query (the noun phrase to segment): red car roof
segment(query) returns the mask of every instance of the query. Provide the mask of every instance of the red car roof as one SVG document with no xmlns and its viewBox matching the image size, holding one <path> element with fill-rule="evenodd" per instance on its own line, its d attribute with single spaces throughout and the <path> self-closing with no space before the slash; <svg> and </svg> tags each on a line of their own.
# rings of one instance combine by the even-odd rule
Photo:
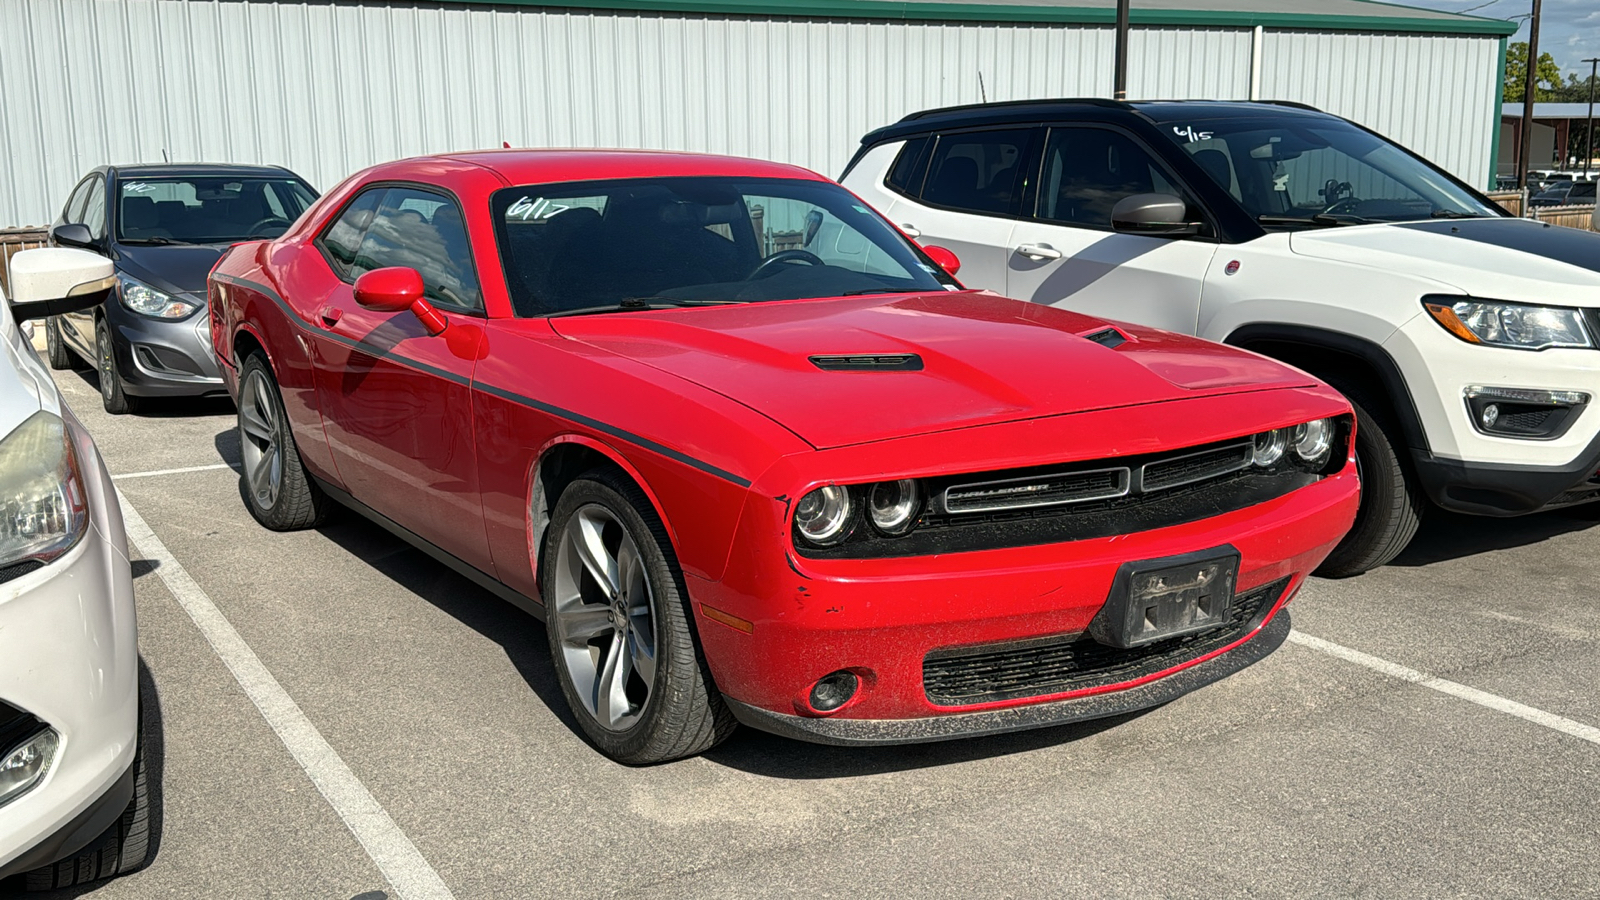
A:
<svg viewBox="0 0 1600 900">
<path fill-rule="evenodd" d="M 826 180 L 814 172 L 797 166 L 732 156 L 658 151 L 573 149 L 507 149 L 444 154 L 434 157 L 470 163 L 493 170 L 512 184 L 619 178 L 717 175 L 721 176 Z"/>
</svg>

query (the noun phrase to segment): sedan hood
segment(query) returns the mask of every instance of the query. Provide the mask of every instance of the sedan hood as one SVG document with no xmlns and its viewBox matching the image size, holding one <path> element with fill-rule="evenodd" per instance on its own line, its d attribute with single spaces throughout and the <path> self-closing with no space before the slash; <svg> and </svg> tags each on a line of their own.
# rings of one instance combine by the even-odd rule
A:
<svg viewBox="0 0 1600 900">
<path fill-rule="evenodd" d="M 1030 418 L 1226 393 L 1314 384 L 1306 374 L 1253 354 L 1184 336 L 1118 325 L 1127 340 L 1114 348 L 1083 337 L 1108 328 L 1101 320 L 986 293 L 960 293 L 809 300 L 550 319 L 561 335 L 653 367 L 710 389 L 772 418 L 815 447 L 826 448 Z"/>
<path fill-rule="evenodd" d="M 1462 294 L 1500 299 L 1597 306 L 1596 287 L 1600 287 L 1600 234 L 1515 218 L 1481 218 L 1342 227 L 1292 233 L 1290 240 L 1291 251 L 1301 255 L 1343 262 L 1428 279 Z"/>
<path fill-rule="evenodd" d="M 227 247 L 226 245 L 118 245 L 117 267 L 119 271 L 162 291 L 172 294 L 184 294 L 198 302 L 204 302 L 207 276 Z"/>
</svg>

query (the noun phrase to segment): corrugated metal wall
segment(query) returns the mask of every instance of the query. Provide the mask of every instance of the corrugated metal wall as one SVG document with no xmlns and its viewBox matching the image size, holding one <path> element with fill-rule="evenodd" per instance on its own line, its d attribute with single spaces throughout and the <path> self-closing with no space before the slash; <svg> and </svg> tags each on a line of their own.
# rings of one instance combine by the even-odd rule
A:
<svg viewBox="0 0 1600 900">
<path fill-rule="evenodd" d="M 7 87 L 0 95 L 0 225 L 48 222 L 83 171 L 110 162 L 204 161 L 284 164 L 325 189 L 363 166 L 407 155 L 496 146 L 618 146 L 711 151 L 778 159 L 837 176 L 865 132 L 917 109 L 959 103 L 1051 96 L 1109 96 L 1113 50 L 1111 29 L 1068 25 L 788 20 L 378 2 L 267 2 L 235 0 L 0 0 L 0 65 Z M 1481 184 L 1488 175 L 1488 125 L 1474 133 L 1462 106 L 1490 108 L 1497 43 L 1492 39 L 1270 34 L 1263 96 L 1305 99 L 1374 124 Z M 1131 37 L 1130 88 L 1134 96 L 1242 98 L 1248 96 L 1251 37 L 1249 30 L 1139 29 Z M 1383 65 L 1419 78 L 1381 84 L 1367 73 L 1379 41 L 1402 56 Z M 1438 107 L 1428 116 L 1408 116 L 1392 93 L 1411 94 L 1409 103 Z"/>
</svg>

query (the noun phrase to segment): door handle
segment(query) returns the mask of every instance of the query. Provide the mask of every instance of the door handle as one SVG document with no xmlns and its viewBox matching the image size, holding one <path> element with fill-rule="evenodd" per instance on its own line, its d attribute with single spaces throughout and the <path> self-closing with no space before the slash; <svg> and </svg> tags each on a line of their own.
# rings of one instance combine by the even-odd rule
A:
<svg viewBox="0 0 1600 900">
<path fill-rule="evenodd" d="M 322 309 L 319 316 L 324 325 L 328 328 L 333 328 L 342 318 L 343 311 L 340 307 L 329 306 Z"/>
<path fill-rule="evenodd" d="M 1051 260 L 1060 259 L 1064 256 L 1062 252 L 1051 247 L 1047 244 L 1022 244 L 1015 249 L 1017 253 L 1036 260 Z"/>
<path fill-rule="evenodd" d="M 909 223 L 902 223 L 900 228 L 904 234 L 908 237 L 915 239 L 921 237 L 921 232 L 917 228 Z"/>
</svg>

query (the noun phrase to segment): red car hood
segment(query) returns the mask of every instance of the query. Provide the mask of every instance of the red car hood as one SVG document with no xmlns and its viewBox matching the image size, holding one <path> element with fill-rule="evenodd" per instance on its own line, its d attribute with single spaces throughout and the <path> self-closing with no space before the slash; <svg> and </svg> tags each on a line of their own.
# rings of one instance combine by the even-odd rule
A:
<svg viewBox="0 0 1600 900">
<path fill-rule="evenodd" d="M 983 292 L 791 301 L 550 319 L 560 335 L 673 374 L 728 397 L 775 420 L 818 449 L 1045 416 L 1211 395 L 1314 384 L 1306 374 L 1250 353 L 1185 336 L 1118 324 L 1127 341 L 1114 349 L 1082 337 L 1107 327 L 1102 320 Z M 923 366 L 915 371 L 827 371 L 810 361 L 812 356 L 916 354 Z"/>
</svg>

